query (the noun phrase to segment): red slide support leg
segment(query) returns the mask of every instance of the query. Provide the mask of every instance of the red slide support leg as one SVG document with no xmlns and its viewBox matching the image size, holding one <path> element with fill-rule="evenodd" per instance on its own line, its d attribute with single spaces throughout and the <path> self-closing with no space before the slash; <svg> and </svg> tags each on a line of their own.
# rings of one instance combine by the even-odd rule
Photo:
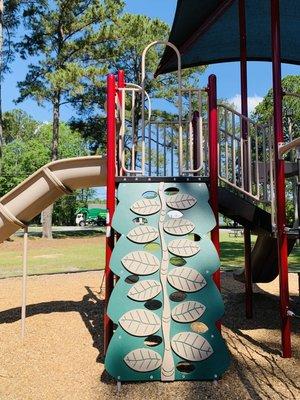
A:
<svg viewBox="0 0 300 400">
<path fill-rule="evenodd" d="M 211 234 L 211 239 L 219 255 L 220 255 L 219 221 L 218 196 L 218 122 L 217 99 L 217 90 L 216 75 L 210 75 L 208 85 L 209 120 L 209 160 L 210 182 L 210 203 L 216 219 L 216 225 Z M 220 268 L 214 275 L 214 282 L 221 291 L 221 279 Z M 216 325 L 221 330 L 221 323 L 219 320 Z"/>
<path fill-rule="evenodd" d="M 104 354 L 106 353 L 113 331 L 113 325 L 107 314 L 107 307 L 109 298 L 113 288 L 113 274 L 110 268 L 110 260 L 114 245 L 114 233 L 111 226 L 112 219 L 115 209 L 115 173 L 116 151 L 116 130 L 115 107 L 116 85 L 115 76 L 111 74 L 107 76 L 107 194 L 106 198 L 107 202 L 108 217 L 107 224 L 106 251 L 105 278 L 105 299 L 104 322 Z"/>
<path fill-rule="evenodd" d="M 253 317 L 253 302 L 252 300 L 253 296 L 252 281 L 251 258 L 251 232 L 249 228 L 244 228 L 244 249 L 245 271 L 245 283 L 246 305 L 246 317 L 250 319 L 251 318 Z"/>
<path fill-rule="evenodd" d="M 241 109 L 244 116 L 248 117 L 248 81 L 247 77 L 248 73 L 247 68 L 247 41 L 246 18 L 246 4 L 245 0 L 239 0 L 239 21 L 240 43 L 240 64 L 241 86 Z M 253 312 L 252 310 L 253 306 L 252 296 L 253 298 L 252 282 L 251 259 L 251 233 L 248 227 L 244 227 L 244 250 L 245 272 L 245 308 L 247 318 L 252 318 Z M 250 189 L 251 183 L 249 179 L 249 167 L 248 130 L 248 124 L 246 120 L 242 120 L 242 127 L 243 151 L 243 163 L 244 167 L 243 176 L 246 191 Z"/>
<path fill-rule="evenodd" d="M 281 75 L 281 50 L 280 27 L 280 5 L 279 0 L 271 0 L 271 17 L 272 39 L 272 56 L 273 78 L 274 123 L 274 138 L 275 160 L 275 172 L 277 212 L 276 218 L 277 230 L 278 256 L 278 262 L 280 286 L 280 309 L 282 337 L 282 354 L 285 359 L 291 357 L 291 326 L 290 317 L 288 316 L 289 304 L 288 269 L 288 249 L 287 236 L 285 231 L 286 217 L 285 182 L 285 174 L 284 161 L 279 158 L 278 145 L 284 141 L 282 114 L 282 98 Z"/>
</svg>

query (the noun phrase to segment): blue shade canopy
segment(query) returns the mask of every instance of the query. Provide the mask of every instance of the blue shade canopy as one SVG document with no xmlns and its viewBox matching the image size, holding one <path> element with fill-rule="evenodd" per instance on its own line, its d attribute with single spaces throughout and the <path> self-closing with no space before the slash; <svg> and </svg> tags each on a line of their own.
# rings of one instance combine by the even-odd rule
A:
<svg viewBox="0 0 300 400">
<path fill-rule="evenodd" d="M 202 65 L 240 60 L 239 0 L 178 0 L 176 12 L 169 40 L 173 44 L 178 47 L 182 56 L 182 67 L 185 68 Z M 247 56 L 248 61 L 271 61 L 272 54 L 271 35 L 271 0 L 245 0 L 246 8 Z M 300 0 L 280 0 L 281 35 L 281 54 L 282 62 L 300 65 Z M 164 73 L 173 71 L 177 69 L 177 62 L 171 49 L 166 49 L 156 73 Z"/>
</svg>

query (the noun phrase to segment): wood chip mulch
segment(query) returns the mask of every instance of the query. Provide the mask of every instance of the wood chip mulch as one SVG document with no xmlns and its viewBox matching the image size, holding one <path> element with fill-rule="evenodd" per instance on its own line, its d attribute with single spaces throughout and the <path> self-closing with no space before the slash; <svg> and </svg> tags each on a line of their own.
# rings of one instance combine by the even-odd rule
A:
<svg viewBox="0 0 300 400">
<path fill-rule="evenodd" d="M 21 280 L 17 278 L 0 280 L 0 400 L 89 400 L 126 399 L 130 400 L 173 399 L 187 400 L 200 399 L 217 399 L 257 400 L 264 399 L 281 400 L 300 399 L 300 320 L 293 320 L 293 359 L 283 359 L 280 355 L 280 325 L 278 307 L 278 279 L 271 283 L 255 286 L 254 302 L 255 318 L 248 321 L 244 316 L 243 285 L 233 280 L 231 273 L 222 273 L 223 294 L 227 310 L 223 322 L 223 333 L 232 356 L 232 363 L 229 370 L 218 383 L 206 382 L 177 382 L 165 384 L 160 382 L 123 384 L 118 394 L 116 384 L 104 371 L 102 342 L 103 334 L 102 318 L 103 314 L 103 298 L 99 290 L 102 276 L 101 272 L 84 272 L 86 273 L 32 277 L 28 278 L 28 289 L 26 329 L 26 337 L 23 344 L 20 338 L 20 318 Z M 298 295 L 298 278 L 296 274 L 290 274 L 291 300 L 292 308 L 300 314 L 300 303 Z"/>
</svg>

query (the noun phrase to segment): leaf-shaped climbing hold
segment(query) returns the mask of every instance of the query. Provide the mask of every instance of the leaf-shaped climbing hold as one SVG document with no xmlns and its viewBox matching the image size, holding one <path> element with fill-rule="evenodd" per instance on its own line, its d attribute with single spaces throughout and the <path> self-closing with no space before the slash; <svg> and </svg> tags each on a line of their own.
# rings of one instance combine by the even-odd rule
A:
<svg viewBox="0 0 300 400">
<path fill-rule="evenodd" d="M 151 226 L 140 226 L 133 229 L 128 233 L 127 238 L 134 242 L 139 243 L 146 243 L 150 242 L 154 240 L 158 237 L 159 234 L 157 229 Z"/>
<path fill-rule="evenodd" d="M 178 219 L 170 219 L 165 222 L 164 226 L 164 230 L 168 233 L 172 235 L 185 235 L 190 233 L 194 230 L 195 226 L 192 222 L 186 219 L 180 218 Z"/>
<path fill-rule="evenodd" d="M 171 285 L 175 288 L 182 291 L 187 292 L 193 292 L 197 291 L 201 289 L 206 285 L 206 281 L 202 275 L 194 269 L 186 267 L 177 267 L 170 271 L 168 275 L 168 280 Z"/>
<path fill-rule="evenodd" d="M 149 215 L 157 213 L 160 209 L 161 208 L 160 201 L 157 199 L 141 199 L 133 204 L 130 209 L 135 213 L 141 215 Z"/>
<path fill-rule="evenodd" d="M 182 303 L 181 303 L 175 307 L 172 311 L 172 317 L 176 322 L 187 323 L 195 321 L 202 316 L 205 311 L 206 307 L 202 304 L 196 301 L 187 301 Z"/>
<path fill-rule="evenodd" d="M 181 210 L 188 209 L 192 207 L 196 204 L 197 200 L 193 196 L 186 194 L 179 194 L 181 193 L 174 195 L 170 196 L 167 200 L 167 205 L 171 208 L 178 210 Z"/>
<path fill-rule="evenodd" d="M 195 242 L 188 239 L 177 239 L 172 241 L 168 244 L 168 248 L 171 253 L 177 256 L 185 257 L 189 257 L 194 255 L 198 253 L 200 249 L 199 245 Z"/>
<path fill-rule="evenodd" d="M 193 332 L 182 332 L 175 335 L 171 341 L 171 345 L 175 353 L 184 359 L 191 361 L 201 361 L 206 359 L 213 354 L 213 350 L 211 346 L 207 340 L 198 334 Z"/>
<path fill-rule="evenodd" d="M 151 299 L 155 297 L 160 293 L 161 289 L 161 284 L 158 282 L 154 280 L 145 280 L 137 283 L 132 286 L 128 293 L 128 297 L 134 300 L 139 301 L 146 301 Z"/>
<path fill-rule="evenodd" d="M 159 270 L 160 262 L 157 257 L 148 252 L 142 251 L 135 251 L 130 253 L 123 257 L 121 261 L 125 268 L 130 272 L 137 275 L 149 275 L 154 273 Z"/>
<path fill-rule="evenodd" d="M 156 352 L 152 350 L 144 348 L 140 348 L 132 351 L 125 356 L 124 360 L 127 365 L 134 370 L 140 372 L 147 372 L 152 371 L 160 367 L 162 363 L 162 359 L 160 355 Z"/>
<path fill-rule="evenodd" d="M 135 309 L 127 312 L 120 318 L 119 322 L 123 329 L 130 334 L 136 336 L 147 336 L 156 333 L 159 329 L 161 324 L 158 316 L 154 313 L 152 311 L 140 309 Z"/>
</svg>

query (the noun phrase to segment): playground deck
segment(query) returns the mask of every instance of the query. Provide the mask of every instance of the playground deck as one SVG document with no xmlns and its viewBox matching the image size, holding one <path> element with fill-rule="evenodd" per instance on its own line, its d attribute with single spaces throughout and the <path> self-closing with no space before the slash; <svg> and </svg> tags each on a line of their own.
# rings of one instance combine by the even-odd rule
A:
<svg viewBox="0 0 300 400">
<path fill-rule="evenodd" d="M 20 308 L 21 288 L 20 279 L 13 278 L 0 281 L 1 297 L 0 324 L 0 400 L 53 400 L 59 398 L 66 400 L 83 400 L 88 399 L 103 400 L 117 398 L 115 385 L 104 372 L 102 353 L 103 334 L 102 325 L 103 300 L 99 290 L 102 273 L 92 272 L 87 273 L 33 277 L 28 278 L 28 315 L 26 327 L 27 331 L 24 347 L 20 343 Z M 122 385 L 121 399 L 162 399 L 177 398 L 182 400 L 205 399 L 236 399 L 243 400 L 270 399 L 300 399 L 299 375 L 300 349 L 299 324 L 293 323 L 293 337 L 294 359 L 284 359 L 280 357 L 280 324 L 274 311 L 278 306 L 278 280 L 268 284 L 255 285 L 255 320 L 246 320 L 244 316 L 243 285 L 233 280 L 230 273 L 222 273 L 222 284 L 226 310 L 223 331 L 232 356 L 232 366 L 216 386 L 210 382 L 175 382 L 167 385 L 160 382 Z M 294 309 L 299 309 L 300 304 L 298 295 L 297 276 L 290 273 L 290 291 Z"/>
</svg>

